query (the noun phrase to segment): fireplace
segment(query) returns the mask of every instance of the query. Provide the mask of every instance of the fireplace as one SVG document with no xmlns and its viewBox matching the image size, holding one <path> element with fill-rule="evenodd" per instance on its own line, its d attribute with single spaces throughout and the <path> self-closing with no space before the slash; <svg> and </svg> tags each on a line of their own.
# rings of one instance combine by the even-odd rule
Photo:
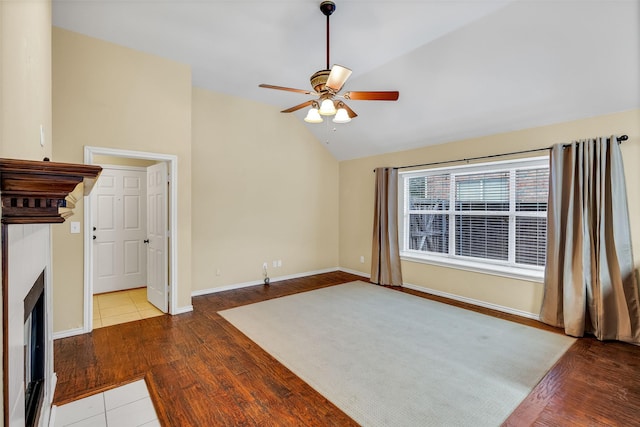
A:
<svg viewBox="0 0 640 427">
<path fill-rule="evenodd" d="M 5 426 L 48 426 L 56 378 L 53 371 L 52 294 L 53 284 L 51 278 L 51 224 L 64 222 L 71 213 L 75 200 L 68 196 L 79 183 L 84 183 L 85 196 L 90 191 L 102 168 L 95 166 L 7 159 L 0 159 L 1 240 L 2 244 L 2 318 L 3 420 Z"/>
<path fill-rule="evenodd" d="M 44 419 L 48 419 L 55 382 L 55 376 L 53 372 L 53 345 L 51 325 L 51 250 L 51 239 L 50 226 L 45 224 L 2 224 L 3 321 L 5 326 L 3 337 L 3 392 L 5 416 L 4 426 L 45 426 Z M 27 423 L 28 414 L 31 424 Z"/>
<path fill-rule="evenodd" d="M 47 324 L 45 312 L 45 296 L 44 292 L 45 274 L 43 270 L 24 300 L 24 315 L 25 319 L 24 326 L 24 354 L 25 412 L 25 427 L 33 427 L 38 419 L 44 396 L 46 362 L 47 358 L 46 338 Z"/>
</svg>

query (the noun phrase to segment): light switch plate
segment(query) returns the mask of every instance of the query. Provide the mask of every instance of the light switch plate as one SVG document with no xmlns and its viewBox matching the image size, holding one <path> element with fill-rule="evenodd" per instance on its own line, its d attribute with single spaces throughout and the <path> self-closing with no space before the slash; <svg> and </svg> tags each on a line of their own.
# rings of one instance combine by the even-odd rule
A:
<svg viewBox="0 0 640 427">
<path fill-rule="evenodd" d="M 70 232 L 73 234 L 79 234 L 80 232 L 80 222 L 74 221 L 76 222 L 72 221 L 71 223 L 70 221 Z"/>
</svg>

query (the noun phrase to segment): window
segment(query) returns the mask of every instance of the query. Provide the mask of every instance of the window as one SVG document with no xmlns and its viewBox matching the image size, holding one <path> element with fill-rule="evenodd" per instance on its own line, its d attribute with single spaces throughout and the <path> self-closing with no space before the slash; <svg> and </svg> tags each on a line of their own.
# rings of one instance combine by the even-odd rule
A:
<svg viewBox="0 0 640 427">
<path fill-rule="evenodd" d="M 548 156 L 524 160 L 506 161 L 400 173 L 400 237 L 401 255 L 405 259 L 427 262 L 518 277 L 541 279 L 545 263 L 546 239 L 546 221 L 549 171 Z"/>
</svg>

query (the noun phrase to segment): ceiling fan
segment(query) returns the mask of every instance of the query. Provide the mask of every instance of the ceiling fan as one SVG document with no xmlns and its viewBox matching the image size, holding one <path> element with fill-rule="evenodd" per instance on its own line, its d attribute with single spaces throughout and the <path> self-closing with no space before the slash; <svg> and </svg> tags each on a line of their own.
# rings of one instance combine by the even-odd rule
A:
<svg viewBox="0 0 640 427">
<path fill-rule="evenodd" d="M 399 91 L 350 91 L 339 94 L 345 83 L 353 71 L 336 63 L 329 69 L 330 48 L 329 43 L 330 16 L 336 9 L 334 1 L 321 1 L 320 10 L 326 17 L 326 69 L 315 72 L 310 79 L 312 90 L 298 89 L 267 84 L 260 84 L 259 87 L 280 90 L 288 91 L 317 96 L 317 99 L 307 101 L 282 111 L 282 113 L 290 113 L 308 106 L 312 106 L 304 120 L 311 123 L 322 123 L 322 115 L 335 115 L 333 122 L 340 123 L 348 122 L 358 115 L 341 99 L 350 100 L 362 100 L 395 101 L 399 98 Z"/>
</svg>

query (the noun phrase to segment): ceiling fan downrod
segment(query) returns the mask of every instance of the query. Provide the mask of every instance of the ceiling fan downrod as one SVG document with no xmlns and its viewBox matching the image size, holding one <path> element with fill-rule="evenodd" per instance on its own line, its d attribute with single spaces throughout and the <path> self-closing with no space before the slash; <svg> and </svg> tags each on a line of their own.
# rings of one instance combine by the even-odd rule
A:
<svg viewBox="0 0 640 427">
<path fill-rule="evenodd" d="M 320 9 L 326 17 L 326 70 L 330 70 L 330 15 L 335 11 L 336 7 L 334 1 L 322 1 L 320 5 Z"/>
</svg>

